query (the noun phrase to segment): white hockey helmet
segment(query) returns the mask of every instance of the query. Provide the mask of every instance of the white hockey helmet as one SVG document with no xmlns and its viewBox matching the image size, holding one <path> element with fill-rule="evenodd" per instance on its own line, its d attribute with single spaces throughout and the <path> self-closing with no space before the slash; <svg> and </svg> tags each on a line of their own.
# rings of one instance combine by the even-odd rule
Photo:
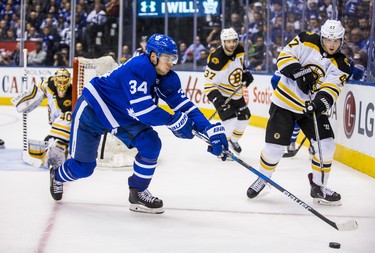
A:
<svg viewBox="0 0 375 253">
<path fill-rule="evenodd" d="M 221 43 L 223 45 L 224 45 L 224 41 L 229 40 L 233 40 L 237 39 L 238 41 L 238 35 L 236 31 L 232 28 L 226 28 L 228 29 L 223 29 L 220 35 Z"/>
<path fill-rule="evenodd" d="M 344 38 L 345 30 L 340 21 L 334 20 L 330 20 L 328 19 L 323 25 L 321 28 L 321 40 L 322 38 L 335 39 L 341 39 L 341 45 L 343 44 L 344 40 Z"/>
</svg>

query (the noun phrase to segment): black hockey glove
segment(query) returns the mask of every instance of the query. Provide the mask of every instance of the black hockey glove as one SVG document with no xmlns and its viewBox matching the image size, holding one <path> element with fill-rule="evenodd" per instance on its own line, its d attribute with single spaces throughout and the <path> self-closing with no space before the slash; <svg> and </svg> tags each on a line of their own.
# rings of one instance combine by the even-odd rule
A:
<svg viewBox="0 0 375 253">
<path fill-rule="evenodd" d="M 207 95 L 209 99 L 214 105 L 218 112 L 223 111 L 225 111 L 230 108 L 230 107 L 229 103 L 225 104 L 225 100 L 228 99 L 222 95 L 218 90 L 214 90 Z"/>
<path fill-rule="evenodd" d="M 313 87 L 316 81 L 313 74 L 312 70 L 308 67 L 302 67 L 297 69 L 296 69 L 292 72 L 291 77 L 292 79 L 296 81 L 299 88 L 303 93 L 307 94 L 310 92 L 309 91 L 313 90 Z"/>
<path fill-rule="evenodd" d="M 254 80 L 254 78 L 252 74 L 251 74 L 249 69 L 244 68 L 243 71 L 242 81 L 247 88 Z"/>
<path fill-rule="evenodd" d="M 321 91 L 316 94 L 316 95 L 314 99 L 310 102 L 311 101 L 306 101 L 306 105 L 304 110 L 303 111 L 304 115 L 309 118 L 313 118 L 313 113 L 315 112 L 317 118 L 321 115 L 328 112 L 332 105 L 333 105 L 333 101 L 332 97 L 327 94 L 326 92 Z"/>
</svg>

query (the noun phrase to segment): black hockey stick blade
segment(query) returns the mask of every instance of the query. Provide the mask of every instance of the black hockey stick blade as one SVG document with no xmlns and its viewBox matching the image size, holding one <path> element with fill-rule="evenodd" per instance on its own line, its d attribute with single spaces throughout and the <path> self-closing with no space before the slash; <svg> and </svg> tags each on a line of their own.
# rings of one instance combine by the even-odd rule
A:
<svg viewBox="0 0 375 253">
<path fill-rule="evenodd" d="M 285 189 L 271 179 L 260 172 L 236 156 L 230 151 L 225 151 L 225 154 L 229 157 L 233 159 L 233 160 L 252 172 L 262 179 L 266 181 L 285 195 L 300 206 L 307 210 L 328 224 L 334 228 L 339 231 L 349 231 L 358 229 L 358 223 L 354 220 L 350 220 L 344 223 L 336 223 L 332 221 L 317 211 L 309 205 Z M 198 132 L 194 132 L 195 136 L 203 140 L 210 145 L 208 138 L 204 135 Z"/>
<path fill-rule="evenodd" d="M 294 157 L 298 152 L 303 145 L 307 138 L 305 136 L 304 138 L 301 142 L 296 150 L 291 152 L 287 152 L 283 154 L 283 157 L 286 158 Z"/>
</svg>

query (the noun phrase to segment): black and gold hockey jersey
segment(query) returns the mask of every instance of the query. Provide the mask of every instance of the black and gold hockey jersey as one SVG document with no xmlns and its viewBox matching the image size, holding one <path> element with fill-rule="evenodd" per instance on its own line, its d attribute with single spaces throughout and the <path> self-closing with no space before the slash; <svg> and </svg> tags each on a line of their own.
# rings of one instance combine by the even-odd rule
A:
<svg viewBox="0 0 375 253">
<path fill-rule="evenodd" d="M 333 55 L 328 55 L 322 48 L 319 35 L 311 32 L 302 32 L 297 36 L 281 51 L 277 60 L 278 69 L 282 72 L 284 68 L 287 68 L 293 64 L 299 63 L 304 67 L 309 67 L 313 72 L 316 82 L 313 89 L 313 98 L 318 91 L 324 91 L 332 97 L 333 101 L 336 101 L 350 73 L 349 61 L 344 54 L 339 52 Z M 273 103 L 285 109 L 302 114 L 305 107 L 305 102 L 309 100 L 309 95 L 304 94 L 298 87 L 295 81 L 282 74 L 278 84 L 271 98 Z"/>
<path fill-rule="evenodd" d="M 210 54 L 208 58 L 208 63 L 205 69 L 204 75 L 205 79 L 204 89 L 206 94 L 208 94 L 214 90 L 219 90 L 223 96 L 228 97 L 233 94 L 240 85 L 241 85 L 243 72 L 244 52 L 244 48 L 242 44 L 239 44 L 235 50 L 234 54 L 231 56 L 227 56 L 221 46 L 217 48 L 217 50 Z M 232 99 L 236 100 L 240 99 L 243 95 L 242 89 L 238 90 Z"/>
<path fill-rule="evenodd" d="M 69 86 L 64 97 L 60 98 L 58 95 L 56 86 L 54 84 L 54 76 L 51 76 L 46 80 L 39 84 L 38 83 L 38 88 L 43 91 L 44 95 L 48 100 L 48 104 L 49 122 L 52 127 L 49 135 L 65 141 L 69 141 L 70 133 L 71 118 L 72 104 L 72 88 L 73 87 Z"/>
</svg>

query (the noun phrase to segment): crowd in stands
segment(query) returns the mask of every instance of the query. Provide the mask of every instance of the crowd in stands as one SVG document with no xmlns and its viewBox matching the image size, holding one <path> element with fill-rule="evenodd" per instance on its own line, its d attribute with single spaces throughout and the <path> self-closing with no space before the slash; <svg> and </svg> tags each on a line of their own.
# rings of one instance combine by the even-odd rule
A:
<svg viewBox="0 0 375 253">
<path fill-rule="evenodd" d="M 283 12 L 283 0 L 271 0 L 269 11 L 266 7 L 267 0 L 250 1 L 250 7 L 246 10 L 245 1 L 226 1 L 225 27 L 232 27 L 238 32 L 241 41 L 248 45 L 248 67 L 253 71 L 274 71 L 276 67 L 275 61 L 281 49 L 299 33 L 304 30 L 319 32 L 322 25 L 326 19 L 339 17 L 346 29 L 345 42 L 342 49 L 351 61 L 353 69 L 352 79 L 365 81 L 370 43 L 370 31 L 373 0 L 351 0 L 335 1 L 339 5 L 335 9 L 332 0 L 286 0 L 285 10 Z M 33 66 L 68 66 L 71 37 L 70 24 L 71 19 L 70 0 L 26 0 L 26 29 L 24 39 L 35 42 L 35 50 L 28 53 L 28 65 Z M 75 0 L 77 4 L 75 20 L 75 56 L 81 56 L 91 58 L 99 57 L 112 51 L 117 47 L 118 34 L 119 0 Z M 179 45 L 179 66 L 188 68 L 195 62 L 198 67 L 205 65 L 208 55 L 220 45 L 220 34 L 222 22 L 219 15 L 203 22 L 198 26 L 207 28 L 199 30 L 194 42 L 184 38 L 176 38 Z M 0 42 L 13 41 L 19 41 L 21 36 L 20 13 L 20 0 L 2 0 L 0 4 Z M 0 66 L 14 66 L 19 65 L 20 59 L 19 44 L 12 52 L 0 48 Z M 131 46 L 127 44 L 122 47 L 123 54 L 121 60 L 123 62 L 132 57 Z M 141 40 L 145 35 L 150 36 L 144 28 L 139 35 Z M 271 35 L 267 42 L 267 34 Z"/>
</svg>

